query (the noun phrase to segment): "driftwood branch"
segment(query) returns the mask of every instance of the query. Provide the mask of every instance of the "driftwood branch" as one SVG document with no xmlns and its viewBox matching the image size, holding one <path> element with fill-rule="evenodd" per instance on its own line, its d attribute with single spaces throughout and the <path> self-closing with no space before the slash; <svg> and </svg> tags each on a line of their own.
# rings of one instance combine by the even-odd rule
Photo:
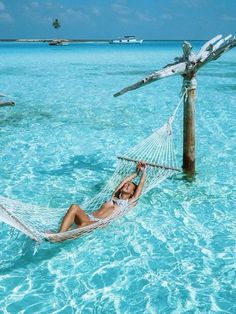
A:
<svg viewBox="0 0 236 314">
<path fill-rule="evenodd" d="M 114 95 L 114 97 L 120 96 L 121 95 L 127 92 L 141 87 L 151 83 L 157 80 L 159 80 L 163 78 L 177 74 L 184 74 L 186 69 L 186 63 L 184 62 L 180 62 L 182 63 L 172 64 L 174 65 L 169 65 L 159 71 L 156 71 L 152 73 L 140 81 L 123 89 Z"/>
<path fill-rule="evenodd" d="M 196 54 L 193 53 L 191 44 L 187 42 L 184 42 L 183 47 L 183 56 L 175 58 L 173 63 L 168 64 L 160 70 L 152 73 L 143 79 L 129 86 L 114 94 L 115 97 L 119 96 L 129 91 L 134 90 L 141 87 L 163 78 L 178 74 L 186 78 L 191 79 L 202 66 L 211 61 L 216 60 L 225 52 L 231 49 L 236 46 L 236 37 L 232 35 L 222 38 L 222 35 L 217 35 L 203 45 L 198 53 Z"/>
<path fill-rule="evenodd" d="M 199 55 L 199 57 L 206 51 L 208 51 L 212 50 L 213 44 L 215 43 L 222 38 L 222 35 L 218 35 L 216 36 L 210 40 L 205 43 L 201 48 L 197 56 L 198 57 Z"/>
<path fill-rule="evenodd" d="M 0 101 L 0 107 L 9 106 L 13 106 L 16 104 L 12 101 Z"/>
<path fill-rule="evenodd" d="M 221 37 L 216 38 L 216 40 L 208 46 L 205 50 L 201 52 L 201 49 L 197 57 L 197 62 L 196 71 L 201 67 L 207 63 L 211 61 L 216 60 L 225 52 L 231 49 L 236 46 L 236 39 L 234 36 L 230 35 L 226 37 L 221 39 L 219 38 Z"/>
<path fill-rule="evenodd" d="M 16 103 L 12 101 L 8 101 L 6 100 L 4 101 L 0 101 L 0 107 L 9 106 L 14 106 L 15 104 Z M 6 97 L 6 95 L 2 94 L 0 94 L 0 97 Z"/>
</svg>

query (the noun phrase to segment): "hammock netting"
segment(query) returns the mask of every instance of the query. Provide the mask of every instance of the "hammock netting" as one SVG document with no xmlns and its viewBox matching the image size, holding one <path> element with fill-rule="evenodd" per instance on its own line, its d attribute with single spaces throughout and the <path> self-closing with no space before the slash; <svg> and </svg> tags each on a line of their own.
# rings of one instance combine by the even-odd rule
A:
<svg viewBox="0 0 236 314">
<path fill-rule="evenodd" d="M 135 146 L 126 151 L 124 155 L 118 157 L 116 169 L 107 183 L 97 195 L 81 204 L 79 204 L 88 214 L 99 208 L 104 202 L 108 200 L 119 183 L 127 176 L 134 172 L 135 167 L 137 160 L 142 160 L 146 162 L 146 178 L 142 193 L 142 196 L 152 189 L 158 186 L 160 182 L 174 175 L 179 171 L 175 153 L 172 131 L 172 123 L 178 108 L 182 101 L 183 95 L 173 114 L 163 126 Z M 39 242 L 44 239 L 54 242 L 76 237 L 84 233 L 90 232 L 96 228 L 103 227 L 111 221 L 127 213 L 133 206 L 131 204 L 124 208 L 115 210 L 112 215 L 107 218 L 84 227 L 78 228 L 61 233 L 53 234 L 46 233 L 47 230 L 57 231 L 61 221 L 67 209 L 63 208 L 47 208 L 25 203 L 0 196 L 0 220 L 28 236 L 34 240 Z"/>
</svg>

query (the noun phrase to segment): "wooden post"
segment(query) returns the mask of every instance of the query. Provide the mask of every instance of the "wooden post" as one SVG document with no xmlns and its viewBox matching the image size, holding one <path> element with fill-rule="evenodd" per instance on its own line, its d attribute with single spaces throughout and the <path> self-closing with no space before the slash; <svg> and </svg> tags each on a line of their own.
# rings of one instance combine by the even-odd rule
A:
<svg viewBox="0 0 236 314">
<path fill-rule="evenodd" d="M 228 35 L 224 39 L 222 35 L 217 35 L 203 45 L 197 54 L 193 53 L 191 44 L 187 42 L 184 42 L 183 47 L 183 55 L 174 59 L 174 62 L 168 64 L 160 70 L 155 71 L 137 82 L 124 88 L 115 94 L 113 95 L 116 97 L 121 95 L 129 91 L 131 91 L 161 79 L 174 75 L 180 75 L 184 78 L 183 87 L 188 89 L 184 101 L 183 133 L 183 163 L 182 167 L 184 172 L 190 177 L 194 176 L 195 172 L 195 109 L 194 105 L 195 101 L 195 95 L 196 85 L 195 76 L 198 70 L 202 68 L 206 64 L 217 59 L 225 52 L 236 46 L 236 37 L 232 35 Z"/>
<path fill-rule="evenodd" d="M 184 173 L 192 177 L 195 173 L 195 99 L 196 81 L 193 74 L 188 78 L 184 78 L 183 87 L 187 88 L 186 95 L 184 99 L 184 105 L 183 128 L 183 165 L 182 165 Z"/>
</svg>

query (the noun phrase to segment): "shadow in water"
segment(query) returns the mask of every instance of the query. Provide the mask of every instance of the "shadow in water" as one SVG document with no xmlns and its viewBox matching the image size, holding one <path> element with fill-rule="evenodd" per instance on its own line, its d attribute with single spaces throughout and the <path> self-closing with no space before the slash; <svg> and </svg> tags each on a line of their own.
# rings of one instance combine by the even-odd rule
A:
<svg viewBox="0 0 236 314">
<path fill-rule="evenodd" d="M 23 113 L 11 112 L 11 113 L 8 117 L 0 116 L 0 127 L 7 127 L 12 126 L 10 127 L 15 127 L 22 126 L 25 122 L 28 126 L 29 120 L 39 123 L 40 122 L 41 123 L 42 121 L 51 119 L 53 117 L 51 113 L 40 111 L 30 111 L 32 112 Z"/>
<path fill-rule="evenodd" d="M 83 156 L 85 155 L 78 155 L 71 157 L 67 163 L 61 165 L 61 167 L 57 169 L 43 170 L 38 171 L 39 173 L 44 174 L 55 176 L 67 175 L 71 175 L 74 171 L 76 169 L 84 169 L 94 171 L 104 172 L 109 173 L 107 174 L 112 173 L 113 169 L 111 168 L 111 164 L 112 164 L 110 160 L 104 161 L 100 161 L 99 156 L 99 152 L 98 154 L 94 154 Z"/>
<path fill-rule="evenodd" d="M 202 72 L 198 74 L 200 75 L 198 76 L 208 77 L 212 77 L 227 78 L 236 78 L 236 73 L 234 72 L 220 73 L 222 72 Z"/>
<path fill-rule="evenodd" d="M 194 183 L 196 180 L 197 173 L 196 171 L 194 175 L 191 175 L 183 172 L 177 175 L 172 178 L 171 179 L 171 180 L 178 181 L 185 181 L 189 183 Z"/>
<path fill-rule="evenodd" d="M 221 84 L 223 85 L 218 85 L 213 88 L 217 90 L 228 91 L 235 91 L 236 89 L 236 84 L 223 84 L 225 85 Z"/>
<path fill-rule="evenodd" d="M 127 76 L 134 76 L 139 75 L 146 76 L 148 72 L 149 73 L 152 73 L 153 72 L 153 68 L 152 70 L 148 69 L 150 70 L 139 70 L 123 71 L 107 72 L 106 73 L 107 75 L 114 76 L 118 76 L 122 75 Z"/>
<path fill-rule="evenodd" d="M 33 264 L 35 268 L 39 264 L 44 261 L 50 260 L 57 255 L 63 250 L 70 250 L 71 248 L 72 241 L 70 240 L 64 242 L 58 243 L 52 243 L 44 241 L 39 244 L 30 239 L 24 235 L 20 235 L 18 238 L 14 238 L 10 239 L 9 246 L 5 247 L 6 254 L 8 259 L 1 258 L 0 269 L 0 275 L 5 275 L 17 270 L 24 269 L 31 264 Z M 81 237 L 77 239 L 73 239 L 73 241 L 78 241 L 83 242 L 85 237 L 81 236 Z M 14 255 L 9 255 L 11 251 L 11 246 L 13 246 L 18 252 L 13 251 Z M 93 235 L 87 235 L 86 240 L 87 241 Z"/>
</svg>

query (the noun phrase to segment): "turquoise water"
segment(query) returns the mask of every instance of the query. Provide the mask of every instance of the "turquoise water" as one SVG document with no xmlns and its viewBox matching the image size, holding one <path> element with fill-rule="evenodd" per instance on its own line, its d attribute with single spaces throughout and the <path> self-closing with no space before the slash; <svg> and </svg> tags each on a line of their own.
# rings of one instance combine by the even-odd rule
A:
<svg viewBox="0 0 236 314">
<path fill-rule="evenodd" d="M 179 313 L 236 313 L 235 270 L 235 212 L 236 92 L 236 49 L 226 54 L 219 60 L 211 63 L 199 72 L 196 108 L 196 160 L 197 174 L 194 182 L 190 183 L 180 178 L 162 183 L 158 189 L 143 197 L 138 206 L 125 217 L 85 237 L 59 244 L 44 243 L 38 248 L 25 236 L 14 233 L 4 224 L 0 224 L 0 313 Z M 135 46 L 116 46 L 105 44 L 77 44 L 61 47 L 50 47 L 45 44 L 0 44 L 0 92 L 10 95 L 16 102 L 15 108 L 0 108 L 0 195 L 25 202 L 55 208 L 66 207 L 75 202 L 79 203 L 98 192 L 115 168 L 116 156 L 163 124 L 174 109 L 181 86 L 181 78 L 175 77 L 157 82 L 118 98 L 111 96 L 123 87 L 138 80 L 153 70 L 163 66 L 181 53 L 181 42 L 156 42 Z M 178 159 L 181 165 L 182 119 L 182 109 L 176 117 L 174 133 Z M 193 42 L 194 48 L 198 49 L 202 42 Z"/>
</svg>

